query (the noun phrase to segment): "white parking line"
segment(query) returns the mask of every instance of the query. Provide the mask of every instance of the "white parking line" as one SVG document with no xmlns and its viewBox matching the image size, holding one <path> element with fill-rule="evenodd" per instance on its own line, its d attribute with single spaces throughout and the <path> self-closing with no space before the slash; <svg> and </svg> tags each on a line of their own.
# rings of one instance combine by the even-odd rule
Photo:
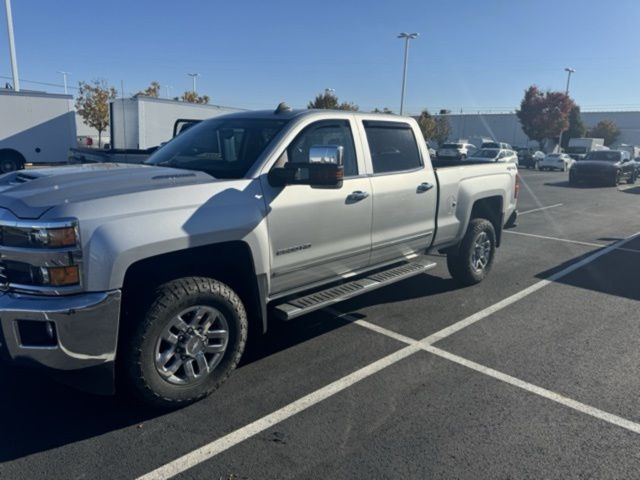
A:
<svg viewBox="0 0 640 480">
<path fill-rule="evenodd" d="M 353 322 L 361 326 L 411 345 L 420 345 L 423 350 L 460 365 L 547 399 L 572 409 L 636 433 L 640 435 L 640 424 L 572 399 L 557 393 L 522 380 L 441 349 L 430 344 L 427 339 L 420 341 L 414 340 L 379 326 L 363 320 L 353 320 Z M 348 315 L 341 315 L 341 318 L 350 319 Z"/>
<path fill-rule="evenodd" d="M 564 204 L 561 203 L 548 206 L 533 209 L 522 212 L 518 212 L 518 216 L 524 215 L 549 209 L 559 207 L 563 205 Z"/>
<path fill-rule="evenodd" d="M 236 445 L 309 408 L 384 369 L 421 350 L 447 353 L 431 345 L 459 331 L 537 291 L 552 282 L 576 270 L 635 238 L 639 233 L 634 235 L 598 251 L 543 280 L 489 307 L 425 338 L 420 342 L 356 318 L 354 323 L 408 344 L 409 345 L 295 401 L 253 422 L 207 444 L 138 478 L 138 480 L 157 480 L 170 478 L 210 459 Z M 599 411 L 603 414 L 616 418 L 623 422 L 635 425 L 627 420 Z M 529 390 L 536 394 L 539 387 L 532 385 Z M 608 422 L 604 416 L 597 416 Z M 581 412 L 585 409 L 575 408 Z M 579 402 L 570 401 L 582 406 Z M 621 425 L 612 421 L 610 423 Z"/>
<path fill-rule="evenodd" d="M 416 344 L 405 347 L 350 374 L 291 403 L 282 408 L 228 434 L 169 463 L 157 469 L 138 478 L 138 480 L 153 480 L 168 479 L 210 459 L 247 439 L 252 437 L 338 393 L 354 384 L 407 357 L 421 350 L 420 345 Z"/>
<path fill-rule="evenodd" d="M 564 396 L 557 393 L 535 385 L 466 359 L 433 346 L 428 345 L 423 348 L 427 351 L 438 356 L 486 375 L 562 405 L 582 413 L 633 432 L 640 435 L 640 424 Z"/>
<path fill-rule="evenodd" d="M 570 243 L 587 246 L 598 247 L 603 247 L 607 245 L 602 244 L 572 240 L 554 237 L 540 235 L 521 232 L 510 230 L 505 230 L 502 232 L 511 234 L 524 236 L 549 240 L 559 241 L 561 242 Z"/>
</svg>

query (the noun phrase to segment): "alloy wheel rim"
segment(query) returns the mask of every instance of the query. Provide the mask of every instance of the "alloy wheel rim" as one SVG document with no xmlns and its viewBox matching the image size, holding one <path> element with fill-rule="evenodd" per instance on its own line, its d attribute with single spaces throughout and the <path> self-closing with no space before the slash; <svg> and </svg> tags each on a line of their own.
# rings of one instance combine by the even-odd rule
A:
<svg viewBox="0 0 640 480">
<path fill-rule="evenodd" d="M 157 341 L 154 354 L 154 362 L 156 370 L 163 379 L 169 383 L 176 385 L 189 385 L 197 383 L 207 376 L 215 369 L 222 359 L 229 343 L 229 330 L 228 323 L 224 315 L 217 309 L 211 306 L 197 305 L 183 310 L 172 318 L 164 328 Z"/>
<path fill-rule="evenodd" d="M 471 262 L 472 266 L 476 272 L 480 272 L 485 269 L 489 262 L 491 251 L 491 242 L 486 232 L 481 232 L 476 238 L 473 245 L 471 255 Z"/>
</svg>

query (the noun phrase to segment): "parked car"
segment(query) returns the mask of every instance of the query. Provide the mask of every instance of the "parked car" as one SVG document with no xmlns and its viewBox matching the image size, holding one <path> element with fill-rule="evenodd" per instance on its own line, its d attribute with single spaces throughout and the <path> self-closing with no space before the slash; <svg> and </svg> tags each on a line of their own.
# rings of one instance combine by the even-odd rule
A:
<svg viewBox="0 0 640 480">
<path fill-rule="evenodd" d="M 466 161 L 470 163 L 473 162 L 491 162 L 512 163 L 517 164 L 518 160 L 516 155 L 513 150 L 487 148 L 478 150 L 468 157 Z"/>
<path fill-rule="evenodd" d="M 521 147 L 517 150 L 518 164 L 519 166 L 527 169 L 532 168 L 534 169 L 538 167 L 538 163 L 544 158 L 545 154 L 538 150 L 532 148 L 526 147 Z"/>
<path fill-rule="evenodd" d="M 477 149 L 474 145 L 466 143 L 444 143 L 437 151 L 437 156 L 440 158 L 448 158 L 465 159 Z"/>
<path fill-rule="evenodd" d="M 593 151 L 587 154 L 584 160 L 580 160 L 574 163 L 569 173 L 569 183 L 574 185 L 581 182 L 598 183 L 604 183 L 614 186 L 625 180 L 630 184 L 634 184 L 638 176 L 638 166 L 636 162 L 629 157 L 629 153 L 625 151 L 613 150 L 607 151 Z"/>
<path fill-rule="evenodd" d="M 545 156 L 538 164 L 538 168 L 541 170 L 558 170 L 563 172 L 569 170 L 571 166 L 575 161 L 566 153 L 550 153 Z"/>
<path fill-rule="evenodd" d="M 242 112 L 220 116 L 195 124 L 154 153 L 143 165 L 109 163 L 72 166 L 7 173 L 0 182 L 0 244 L 0 285 L 7 293 L 0 296 L 0 354 L 11 361 L 46 366 L 82 388 L 105 394 L 114 393 L 115 376 L 141 400 L 151 405 L 175 408 L 201 399 L 219 387 L 239 363 L 249 332 L 265 333 L 272 317 L 291 319 L 424 272 L 436 266 L 426 253 L 436 251 L 446 255 L 449 272 L 461 285 L 480 283 L 490 273 L 504 224 L 515 216 L 519 186 L 516 166 L 502 163 L 469 165 L 433 170 L 418 123 L 411 117 L 322 110 L 293 111 L 281 105 L 276 111 Z"/>
<path fill-rule="evenodd" d="M 509 143 L 490 141 L 492 142 L 484 142 L 481 146 L 481 148 L 500 149 L 509 150 L 513 150 L 512 146 Z"/>
</svg>

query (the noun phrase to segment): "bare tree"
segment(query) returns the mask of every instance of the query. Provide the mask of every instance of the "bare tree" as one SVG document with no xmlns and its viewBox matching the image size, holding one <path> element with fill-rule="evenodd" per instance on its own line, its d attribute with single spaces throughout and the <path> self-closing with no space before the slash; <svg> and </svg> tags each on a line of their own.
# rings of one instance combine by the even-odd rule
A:
<svg viewBox="0 0 640 480">
<path fill-rule="evenodd" d="M 98 146 L 101 147 L 102 133 L 109 125 L 109 101 L 117 98 L 117 92 L 115 88 L 107 85 L 105 80 L 97 79 L 91 82 L 79 82 L 79 91 L 76 99 L 75 106 L 78 113 L 82 118 L 84 123 L 98 131 Z"/>
</svg>

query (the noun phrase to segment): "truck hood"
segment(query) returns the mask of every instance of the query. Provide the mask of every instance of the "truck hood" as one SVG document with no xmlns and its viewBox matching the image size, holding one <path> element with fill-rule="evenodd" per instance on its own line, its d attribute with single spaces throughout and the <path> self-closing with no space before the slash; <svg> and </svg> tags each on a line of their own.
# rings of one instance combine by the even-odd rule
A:
<svg viewBox="0 0 640 480">
<path fill-rule="evenodd" d="M 39 218 L 50 208 L 59 205 L 148 190 L 154 190 L 184 185 L 216 182 L 214 178 L 202 172 L 136 164 L 102 163 L 83 165 L 18 171 L 0 176 L 0 206 L 9 210 L 17 217 L 27 219 Z"/>
</svg>

